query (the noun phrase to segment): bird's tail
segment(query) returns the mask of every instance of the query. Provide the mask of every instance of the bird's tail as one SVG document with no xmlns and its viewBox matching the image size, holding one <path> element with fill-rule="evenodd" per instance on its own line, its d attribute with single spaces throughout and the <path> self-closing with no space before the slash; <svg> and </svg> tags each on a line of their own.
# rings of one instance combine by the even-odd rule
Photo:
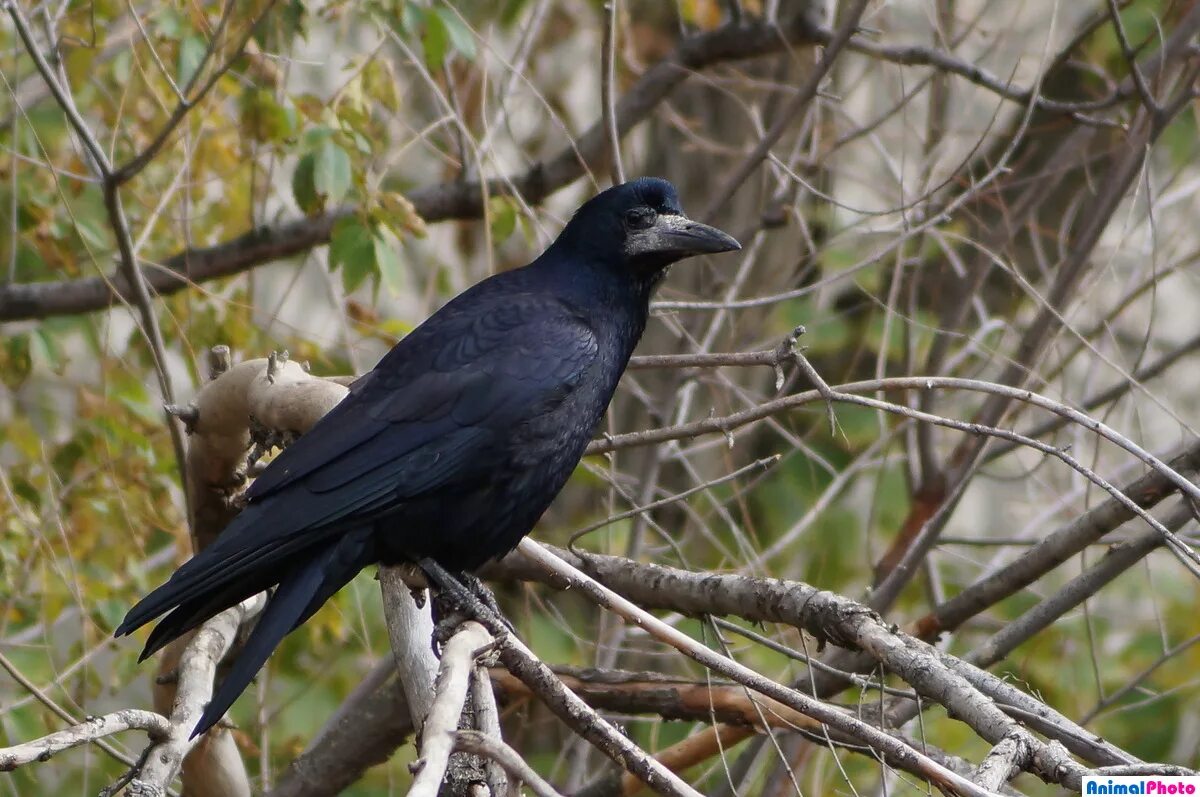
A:
<svg viewBox="0 0 1200 797">
<path fill-rule="evenodd" d="M 285 635 L 306 620 L 365 566 L 375 560 L 370 526 L 362 526 L 306 539 L 280 539 L 231 527 L 218 540 L 180 568 L 171 579 L 133 607 L 115 633 L 122 636 L 166 613 L 151 633 L 142 654 L 143 659 L 220 612 L 278 584 L 256 626 L 193 732 L 193 737 L 213 726 L 241 693 Z"/>
<path fill-rule="evenodd" d="M 191 733 L 192 738 L 203 733 L 218 721 L 247 686 L 285 636 L 305 621 L 373 559 L 368 530 L 346 533 L 333 547 L 315 552 L 290 568 L 269 600 L 255 627 Z"/>
</svg>

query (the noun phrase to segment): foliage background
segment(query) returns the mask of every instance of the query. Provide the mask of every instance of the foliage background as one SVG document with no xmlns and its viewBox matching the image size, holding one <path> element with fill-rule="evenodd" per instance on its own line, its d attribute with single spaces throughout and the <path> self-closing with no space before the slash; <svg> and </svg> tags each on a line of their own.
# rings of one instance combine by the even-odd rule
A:
<svg viewBox="0 0 1200 797">
<path fill-rule="evenodd" d="M 679 266 L 659 295 L 666 302 L 778 297 L 751 307 L 660 307 L 641 352 L 744 351 L 771 348 L 800 323 L 808 357 L 828 382 L 922 373 L 941 340 L 940 373 L 993 378 L 1017 358 L 1041 392 L 1078 406 L 1110 384 L 1137 384 L 1094 414 L 1153 452 L 1194 441 L 1200 374 L 1195 364 L 1197 134 L 1194 102 L 1172 115 L 1089 256 L 1089 271 L 1055 308 L 1066 327 L 1035 359 L 1021 362 L 1015 343 L 1042 307 L 1110 166 L 1129 143 L 1137 94 L 1084 114 L 1056 114 L 1003 99 L 985 85 L 860 49 L 841 54 L 815 102 L 783 119 L 784 104 L 815 66 L 814 47 L 802 44 L 697 72 L 622 140 L 625 170 L 672 178 L 693 215 L 705 214 L 728 176 L 778 120 L 788 125 L 772 153 L 710 218 L 748 243 L 745 256 Z M 224 342 L 241 358 L 285 348 L 320 374 L 360 373 L 446 299 L 488 274 L 525 263 L 547 244 L 578 202 L 609 181 L 603 162 L 544 200 L 489 195 L 481 219 L 423 221 L 406 195 L 442 183 L 519 174 L 554 157 L 600 118 L 603 10 L 596 2 L 286 1 L 230 4 L 221 46 L 205 61 L 223 12 L 217 2 L 70 2 L 29 5 L 42 44 L 56 43 L 56 68 L 113 164 L 124 164 L 151 145 L 178 105 L 178 89 L 230 62 L 160 152 L 121 188 L 138 260 L 153 271 L 181 250 L 215 246 L 261 226 L 337 213 L 328 244 L 156 300 L 167 377 L 182 399 L 202 380 L 207 347 Z M 185 502 L 144 323 L 134 308 L 119 305 L 97 312 L 7 319 L 0 327 L 0 647 L 6 665 L 76 718 L 149 702 L 149 669 L 135 665 L 136 642 L 109 638 L 126 607 L 180 563 L 188 550 Z M 957 431 L 914 432 L 912 425 L 861 407 L 839 406 L 833 435 L 820 408 L 777 416 L 729 440 L 708 437 L 586 461 L 535 534 L 562 545 L 574 529 L 777 453 L 778 466 L 586 537 L 587 548 L 696 568 L 797 578 L 852 597 L 867 594 L 878 562 L 920 500 L 931 468 L 961 440 Z M 1196 581 L 1160 550 L 993 668 L 1142 759 L 1200 766 Z M 0 281 L 12 286 L 115 274 L 118 244 L 93 167 L 10 27 L 0 28 Z M 890 0 L 869 5 L 863 38 L 876 47 L 919 45 L 1065 102 L 1102 98 L 1130 74 L 1104 3 Z M 234 714 L 247 764 L 264 785 L 297 754 L 387 646 L 373 574 L 365 573 L 283 646 Z M 985 462 L 973 476 L 925 568 L 887 616 L 900 623 L 918 616 L 1105 497 L 1078 473 L 1026 450 Z M 581 600 L 517 583 L 497 587 L 522 636 L 549 663 L 704 674 L 635 631 L 621 630 Z M 637 371 L 626 380 L 607 425 L 615 433 L 738 411 L 775 395 L 770 368 L 721 371 Z M 679 41 L 728 24 L 728 4 L 699 0 L 668 4 L 628 0 L 619 14 L 617 93 L 626 91 Z M 526 708 L 507 720 L 510 741 L 555 782 L 578 786 L 596 762 L 544 713 Z M 0 781 L 9 794 L 96 792 L 124 769 L 105 755 L 84 747 Z M 797 782 L 809 794 L 877 787 L 880 769 L 869 759 L 783 745 Z M 943 643 L 963 655 L 1105 554 L 1099 546 L 981 615 Z M 63 723 L 15 677 L 0 676 L 0 745 L 33 738 Z M 1134 477 L 1142 465 L 1076 426 L 1047 436 L 1116 484 Z M 1191 4 L 1136 0 L 1120 12 L 1130 41 L 1152 51 Z M 977 761 L 988 746 L 933 708 L 920 729 L 944 749 Z M 409 745 L 350 790 L 361 796 L 404 792 Z M 692 724 L 626 716 L 628 732 L 653 751 L 686 737 Z M 736 657 L 779 680 L 794 680 L 804 668 L 760 646 L 734 640 Z M 790 793 L 765 755 L 740 793 Z M 983 399 L 950 392 L 935 399 L 938 414 L 969 420 Z M 717 760 L 691 773 L 708 794 L 726 787 L 726 768 Z M 743 2 L 746 18 L 817 12 L 788 4 Z M 1032 194 L 1039 208 L 1005 241 L 994 237 Z M 981 256 L 989 268 L 977 292 L 955 294 Z M 1166 354 L 1179 357 L 1155 379 L 1128 377 Z M 951 325 L 946 314 L 965 301 L 968 317 Z M 1138 686 L 1108 706 L 1106 697 L 1133 681 Z M 1017 416 L 1001 425 L 1028 428 L 1037 419 Z M 1053 60 L 1074 41 L 1069 69 Z M 797 647 L 795 631 L 768 629 Z M 1026 777 L 1028 793 L 1050 790 Z M 792 375 L 784 390 L 808 387 Z"/>
</svg>

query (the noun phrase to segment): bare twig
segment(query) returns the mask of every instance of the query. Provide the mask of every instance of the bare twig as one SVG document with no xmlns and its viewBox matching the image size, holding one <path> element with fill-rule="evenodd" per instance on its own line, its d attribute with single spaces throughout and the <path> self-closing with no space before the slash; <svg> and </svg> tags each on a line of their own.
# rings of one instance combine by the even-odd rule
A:
<svg viewBox="0 0 1200 797">
<path fill-rule="evenodd" d="M 605 129 L 609 153 L 611 178 L 614 185 L 625 182 L 625 173 L 620 148 L 620 135 L 617 128 L 615 104 L 615 71 L 617 28 L 619 13 L 617 5 L 618 0 L 608 0 L 604 5 L 604 32 L 601 53 L 602 119 Z"/>
<path fill-rule="evenodd" d="M 0 6 L 7 11 L 28 53 L 91 159 L 93 167 L 102 181 L 104 201 L 120 254 L 120 268 L 130 288 L 139 315 L 141 330 L 150 348 L 163 403 L 175 404 L 174 388 L 166 364 L 166 353 L 161 331 L 144 276 L 137 265 L 128 224 L 122 204 L 117 181 L 107 156 L 76 107 L 68 86 L 60 83 L 34 39 L 24 15 L 16 2 L 5 0 Z M 192 498 L 187 485 L 183 431 L 168 412 L 165 417 L 175 454 L 187 505 L 191 508 Z"/>
<path fill-rule="evenodd" d="M 623 136 L 646 117 L 694 72 L 721 63 L 777 52 L 792 44 L 813 40 L 814 32 L 807 24 L 783 27 L 764 22 L 748 25 L 730 25 L 683 39 L 673 53 L 646 71 L 617 102 L 615 116 L 618 133 Z M 606 134 L 602 119 L 597 121 L 581 137 L 546 161 L 538 162 L 521 174 L 481 182 L 474 180 L 448 182 L 413 191 L 408 197 L 418 215 L 428 221 L 482 217 L 488 196 L 518 194 L 527 202 L 534 205 L 584 174 L 590 167 L 607 157 Z M 268 262 L 305 251 L 328 242 L 335 221 L 354 211 L 345 207 L 314 218 L 297 219 L 251 231 L 217 246 L 181 252 L 168 260 L 165 272 L 142 268 L 143 275 L 159 295 L 176 292 L 192 284 L 245 271 Z M 131 298 L 132 284 L 123 276 L 0 285 L 0 321 L 30 319 L 92 311 L 109 307 L 116 299 Z"/>
<path fill-rule="evenodd" d="M 1162 113 L 1162 109 L 1153 94 L 1137 62 L 1136 54 L 1129 42 L 1125 28 L 1120 15 L 1120 11 L 1117 0 L 1108 0 L 1108 9 L 1121 51 L 1129 68 L 1131 77 L 1143 104 L 1150 113 Z"/>
<path fill-rule="evenodd" d="M 972 651 L 967 659 L 980 666 L 987 666 L 998 661 L 1019 644 L 1050 625 L 1069 610 L 1075 607 L 1163 543 L 1162 538 L 1153 530 L 1147 530 L 1127 541 L 1111 547 L 1106 556 L 1073 579 L 1059 591 L 1041 602 Z M 1182 501 L 1164 517 L 1163 524 L 1170 528 L 1179 528 L 1193 517 L 1192 506 L 1186 501 Z"/>
<path fill-rule="evenodd" d="M 701 797 L 698 792 L 624 736 L 618 729 L 590 708 L 561 682 L 548 667 L 534 656 L 522 642 L 509 635 L 497 639 L 497 651 L 504 666 L 531 689 L 548 708 L 577 733 L 656 792 L 671 797 Z"/>
<path fill-rule="evenodd" d="M 664 498 L 654 502 L 625 511 L 596 522 L 573 533 L 568 540 L 568 548 L 572 550 L 580 538 L 594 531 L 616 522 L 649 512 L 661 507 L 673 504 L 695 494 L 737 479 L 749 473 L 768 470 L 780 461 L 780 455 L 775 455 L 748 464 L 724 476 L 697 485 L 681 493 Z"/>
<path fill-rule="evenodd" d="M 700 217 L 707 221 L 713 220 L 741 186 L 759 166 L 782 136 L 790 127 L 794 118 L 817 94 L 819 88 L 837 57 L 856 29 L 869 0 L 856 0 L 842 11 L 839 27 L 827 40 L 820 60 L 793 96 L 779 112 L 775 122 L 754 148 L 716 190 Z"/>
<path fill-rule="evenodd" d="M 1111 403 L 1140 386 L 1144 382 L 1161 375 L 1181 359 L 1200 348 L 1200 335 L 1197 335 L 1164 354 L 1159 358 L 1145 365 L 1132 374 L 1129 379 L 1124 379 L 1110 387 L 1088 396 L 1078 402 L 1078 406 L 1085 412 Z M 1060 415 L 1042 422 L 1023 433 L 1028 437 L 1039 438 L 1065 427 L 1072 421 L 1069 417 Z M 985 455 L 986 460 L 995 459 L 1013 450 L 1019 444 L 1013 443 L 997 443 Z"/>
<path fill-rule="evenodd" d="M 1162 666 L 1193 646 L 1200 642 L 1199 633 L 1168 649 L 1153 662 L 1135 675 L 1122 687 L 1108 694 L 1091 710 L 1081 718 L 1080 723 L 1086 725 L 1097 716 L 1118 703 L 1135 690 L 1151 675 Z"/>
<path fill-rule="evenodd" d="M 168 786 L 179 771 L 185 756 L 201 740 L 191 738 L 191 734 L 213 692 L 216 668 L 232 645 L 242 623 L 260 612 L 265 602 L 265 594 L 261 593 L 205 621 L 188 644 L 178 666 L 175 704 L 170 717 L 170 728 L 167 737 L 153 746 L 140 773 L 130 783 L 127 793 L 141 797 L 152 797 L 165 794 Z M 215 729 L 209 733 L 229 733 L 224 729 Z"/>
<path fill-rule="evenodd" d="M 776 350 L 764 350 L 748 352 L 684 354 L 670 355 L 639 355 L 631 358 L 628 366 L 629 370 L 704 368 L 714 368 L 728 366 L 763 366 L 776 367 L 783 361 Z"/>
<path fill-rule="evenodd" d="M 1125 503 L 1111 498 L 1042 537 L 1028 551 L 1011 563 L 981 578 L 913 624 L 913 633 L 923 639 L 934 640 L 943 632 L 952 631 L 988 607 L 1028 586 L 1134 516 Z M 1120 492 L 1132 499 L 1143 509 L 1149 509 L 1174 493 L 1173 485 L 1162 472 L 1152 471 L 1120 487 Z M 1169 459 L 1170 468 L 1181 474 L 1194 474 L 1200 466 L 1200 441 L 1190 445 Z"/>
<path fill-rule="evenodd" d="M 255 18 L 247 24 L 244 34 L 223 64 L 211 72 L 205 82 L 193 96 L 188 96 L 219 46 L 232 11 L 238 4 L 232 0 L 228 0 L 223 6 L 222 14 L 206 49 L 187 85 L 182 88 L 177 104 L 169 117 L 150 144 L 127 162 L 112 172 L 112 181 L 117 186 L 127 182 L 143 170 L 159 153 L 169 140 L 178 126 L 195 106 L 199 104 L 220 79 L 243 53 L 259 23 L 264 19 L 274 5 L 275 0 L 267 0 Z"/>
<path fill-rule="evenodd" d="M 527 764 L 516 751 L 502 741 L 483 733 L 476 731 L 459 729 L 455 734 L 454 750 L 468 752 L 485 757 L 497 763 L 515 780 L 524 784 L 538 797 L 563 797 L 560 793 Z"/>
<path fill-rule="evenodd" d="M 827 725 L 862 741 L 903 765 L 905 769 L 921 776 L 948 794 L 977 795 L 991 795 L 990 791 L 979 787 L 890 736 L 835 708 L 768 679 L 728 658 L 715 653 L 644 611 L 628 600 L 602 586 L 599 582 L 582 573 L 527 538 L 518 547 L 522 554 L 569 583 L 599 605 L 650 631 L 655 637 L 669 644 L 704 665 Z"/>
<path fill-rule="evenodd" d="M 169 734 L 170 726 L 168 719 L 157 713 L 134 709 L 126 709 L 101 716 L 87 718 L 84 722 L 67 729 L 53 733 L 36 740 L 5 748 L 0 748 L 0 771 L 11 771 L 25 764 L 47 761 L 57 753 L 127 730 L 138 730 L 146 732 L 152 741 L 160 741 Z"/>
<path fill-rule="evenodd" d="M 80 724 L 69 712 L 55 701 L 27 677 L 0 651 L 0 669 L 4 670 L 19 684 L 36 699 L 62 720 L 76 725 Z M 111 744 L 102 738 L 96 738 L 95 743 L 98 748 L 114 759 L 132 768 L 138 762 L 114 748 Z"/>
</svg>

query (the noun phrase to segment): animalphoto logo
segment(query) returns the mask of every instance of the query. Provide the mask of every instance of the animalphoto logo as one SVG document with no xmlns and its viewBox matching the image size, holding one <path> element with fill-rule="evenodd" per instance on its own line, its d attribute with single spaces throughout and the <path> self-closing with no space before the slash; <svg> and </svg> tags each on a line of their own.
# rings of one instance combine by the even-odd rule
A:
<svg viewBox="0 0 1200 797">
<path fill-rule="evenodd" d="M 1200 776 L 1090 776 L 1084 778 L 1081 791 L 1083 795 L 1195 795 L 1200 792 Z"/>
</svg>

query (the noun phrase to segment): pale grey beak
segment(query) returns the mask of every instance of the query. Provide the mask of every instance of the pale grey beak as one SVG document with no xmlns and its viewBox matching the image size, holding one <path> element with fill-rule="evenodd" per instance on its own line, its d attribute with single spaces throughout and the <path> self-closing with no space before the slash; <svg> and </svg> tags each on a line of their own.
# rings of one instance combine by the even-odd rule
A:
<svg viewBox="0 0 1200 797">
<path fill-rule="evenodd" d="M 740 243 L 730 235 L 714 227 L 677 215 L 664 214 L 657 217 L 653 226 L 629 235 L 626 240 L 626 256 L 655 255 L 678 259 L 704 254 L 712 254 L 742 249 Z"/>
</svg>

